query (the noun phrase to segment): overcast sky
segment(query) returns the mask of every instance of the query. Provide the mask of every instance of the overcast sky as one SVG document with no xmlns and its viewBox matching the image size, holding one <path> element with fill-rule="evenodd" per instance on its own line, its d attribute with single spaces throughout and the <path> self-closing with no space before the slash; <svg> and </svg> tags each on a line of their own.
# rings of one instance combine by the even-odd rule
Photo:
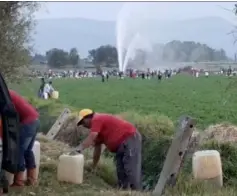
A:
<svg viewBox="0 0 237 196">
<path fill-rule="evenodd" d="M 149 15 L 154 18 L 158 18 L 162 20 L 168 19 L 175 20 L 180 20 L 194 18 L 210 16 L 219 16 L 233 22 L 237 21 L 234 15 L 231 11 L 233 9 L 235 2 L 131 2 L 130 6 L 132 5 L 149 10 Z M 117 15 L 126 2 L 42 2 L 43 5 L 41 9 L 36 15 L 37 19 L 50 18 L 69 18 L 78 17 L 91 19 L 104 20 L 116 20 Z"/>
</svg>

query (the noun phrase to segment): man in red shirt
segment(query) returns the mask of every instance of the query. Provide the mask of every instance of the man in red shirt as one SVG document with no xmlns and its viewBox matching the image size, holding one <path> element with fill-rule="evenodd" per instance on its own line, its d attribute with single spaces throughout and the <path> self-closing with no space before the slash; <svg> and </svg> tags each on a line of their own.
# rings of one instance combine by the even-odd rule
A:
<svg viewBox="0 0 237 196">
<path fill-rule="evenodd" d="M 86 148 L 94 145 L 93 166 L 94 167 L 96 166 L 100 158 L 102 144 L 105 144 L 108 150 L 115 153 L 117 173 L 119 188 L 125 189 L 130 188 L 133 190 L 141 190 L 141 155 L 142 139 L 140 134 L 132 124 L 126 121 L 115 116 L 109 114 L 95 113 L 89 109 L 84 109 L 79 112 L 79 119 L 78 126 L 81 125 L 91 130 L 87 138 L 81 143 L 77 149 L 79 153 Z"/>
<path fill-rule="evenodd" d="M 9 90 L 10 96 L 13 104 L 19 116 L 20 122 L 20 137 L 19 141 L 20 143 L 18 171 L 19 172 L 14 175 L 14 182 L 12 186 L 24 186 L 24 172 L 26 168 L 27 170 L 27 184 L 30 185 L 35 185 L 36 183 L 36 169 L 35 158 L 32 150 L 35 140 L 37 132 L 39 129 L 40 124 L 39 119 L 39 115 L 35 108 L 27 102 L 24 98 L 14 91 L 13 90 Z"/>
</svg>

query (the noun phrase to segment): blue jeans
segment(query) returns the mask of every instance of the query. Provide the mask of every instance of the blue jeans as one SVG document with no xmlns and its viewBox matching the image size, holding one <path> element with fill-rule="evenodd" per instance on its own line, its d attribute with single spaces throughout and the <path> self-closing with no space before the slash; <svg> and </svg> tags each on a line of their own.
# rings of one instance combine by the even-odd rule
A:
<svg viewBox="0 0 237 196">
<path fill-rule="evenodd" d="M 20 143 L 19 158 L 18 171 L 25 171 L 26 167 L 28 169 L 32 169 L 36 167 L 34 154 L 32 150 L 34 145 L 35 139 L 40 126 L 40 122 L 38 119 L 28 124 L 22 124 L 20 127 Z"/>
</svg>

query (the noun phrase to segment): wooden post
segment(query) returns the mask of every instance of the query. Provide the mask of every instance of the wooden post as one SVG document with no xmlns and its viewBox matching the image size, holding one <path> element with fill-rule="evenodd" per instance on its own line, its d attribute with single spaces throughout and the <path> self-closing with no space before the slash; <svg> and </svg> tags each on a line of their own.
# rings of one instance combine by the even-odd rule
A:
<svg viewBox="0 0 237 196">
<path fill-rule="evenodd" d="M 171 186 L 173 187 L 176 183 L 176 180 L 178 175 L 188 147 L 193 132 L 193 128 L 196 123 L 191 117 L 186 116 L 180 118 L 178 127 L 177 128 L 176 134 L 169 149 L 161 172 L 160 177 L 155 188 L 153 192 L 153 195 L 158 196 L 162 195 L 165 189 L 166 185 Z"/>
<path fill-rule="evenodd" d="M 60 115 L 51 128 L 46 135 L 46 136 L 48 139 L 52 139 L 53 140 L 58 133 L 62 126 L 65 120 L 70 116 L 71 112 L 68 108 L 65 108 L 63 112 Z"/>
</svg>

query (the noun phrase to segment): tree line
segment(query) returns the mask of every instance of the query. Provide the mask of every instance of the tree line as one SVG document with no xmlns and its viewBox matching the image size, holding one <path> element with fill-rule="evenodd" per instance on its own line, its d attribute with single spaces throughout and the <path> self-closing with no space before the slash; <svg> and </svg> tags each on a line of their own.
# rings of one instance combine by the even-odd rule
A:
<svg viewBox="0 0 237 196">
<path fill-rule="evenodd" d="M 140 49 L 136 49 L 134 57 L 129 59 L 129 64 L 137 64 L 141 65 L 146 63 L 151 59 L 153 59 L 153 62 L 195 62 L 218 61 L 224 61 L 229 60 L 224 49 L 217 50 L 210 47 L 205 44 L 198 43 L 190 41 L 185 41 L 183 42 L 175 40 L 165 44 L 157 44 L 152 47 L 152 51 L 147 51 Z M 47 51 L 45 55 L 41 55 L 37 54 L 33 57 L 33 60 L 43 63 L 46 63 L 50 66 L 55 68 L 64 67 L 68 65 L 72 65 L 76 67 L 80 67 L 81 61 L 80 56 L 77 49 L 73 48 L 68 52 L 62 49 L 54 48 L 48 51 Z M 97 48 L 88 51 L 88 57 L 83 60 L 89 62 L 95 66 L 102 66 L 113 67 L 118 65 L 118 60 L 117 51 L 116 47 L 109 45 L 104 45 Z"/>
<path fill-rule="evenodd" d="M 30 58 L 32 58 L 33 65 L 34 64 L 47 64 L 50 66 L 55 68 L 64 67 L 68 65 L 71 65 L 75 67 L 80 67 L 81 65 L 81 61 L 83 60 L 85 64 L 86 63 L 91 63 L 95 65 L 99 64 L 103 64 L 106 66 L 117 63 L 117 51 L 115 47 L 108 45 L 104 45 L 106 46 L 101 46 L 95 49 L 89 50 L 88 53 L 88 57 L 84 59 L 82 59 L 81 59 L 77 49 L 73 47 L 68 53 L 66 50 L 55 48 L 51 49 L 45 53 L 45 55 L 40 54 L 36 54 Z"/>
<path fill-rule="evenodd" d="M 35 54 L 32 58 L 32 62 L 36 64 L 47 64 L 52 67 L 57 68 L 63 67 L 67 65 L 71 65 L 75 67 L 79 67 L 80 57 L 76 48 L 72 48 L 69 52 L 62 49 L 54 48 L 46 52 L 45 55 L 37 54 Z"/>
<path fill-rule="evenodd" d="M 217 50 L 210 47 L 205 44 L 202 44 L 191 41 L 185 41 L 183 42 L 175 40 L 173 41 L 161 46 L 162 51 L 161 55 L 161 59 L 165 61 L 178 62 L 193 62 L 214 61 L 223 61 L 228 60 L 228 58 L 224 49 Z"/>
</svg>

